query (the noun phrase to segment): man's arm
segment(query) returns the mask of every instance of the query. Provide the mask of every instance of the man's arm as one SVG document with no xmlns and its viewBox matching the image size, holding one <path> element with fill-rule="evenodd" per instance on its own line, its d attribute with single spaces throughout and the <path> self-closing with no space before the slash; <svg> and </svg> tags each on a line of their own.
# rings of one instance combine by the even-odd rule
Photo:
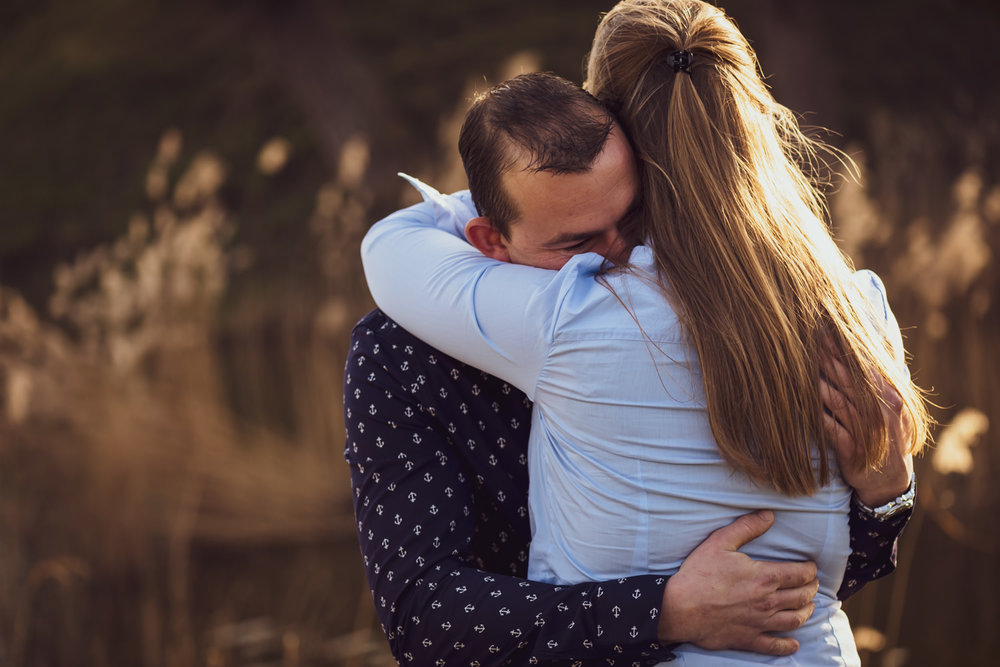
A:
<svg viewBox="0 0 1000 667">
<path fill-rule="evenodd" d="M 869 582 L 891 573 L 895 569 L 898 540 L 911 515 L 915 482 L 912 456 L 909 450 L 911 438 L 910 425 L 904 417 L 902 400 L 897 390 L 882 378 L 876 378 L 881 396 L 881 411 L 888 432 L 889 448 L 880 470 L 867 469 L 859 462 L 864 459 L 860 446 L 858 422 L 851 395 L 853 390 L 850 375 L 838 358 L 837 348 L 828 338 L 823 344 L 821 392 L 827 412 L 824 417 L 826 429 L 834 444 L 841 472 L 846 482 L 855 490 L 850 513 L 851 552 L 838 598 L 845 600 Z M 884 286 L 876 274 L 865 270 L 855 273 L 852 279 L 869 304 L 873 323 L 891 346 L 896 362 L 908 378 L 903 341 L 899 327 L 889 305 Z M 904 496 L 909 494 L 908 507 L 887 516 L 879 516 L 870 510 Z"/>
<path fill-rule="evenodd" d="M 831 354 L 824 358 L 823 369 L 826 379 L 822 380 L 824 402 L 830 413 L 825 417 L 828 431 L 832 437 L 845 481 L 855 489 L 850 514 L 851 553 L 838 598 L 844 601 L 868 583 L 893 572 L 896 566 L 897 543 L 912 513 L 912 506 L 887 517 L 879 517 L 869 509 L 884 504 L 907 493 L 914 481 L 912 455 L 906 450 L 905 423 L 901 414 L 901 403 L 895 390 L 884 381 L 880 383 L 884 401 L 882 411 L 889 432 L 890 448 L 882 469 L 877 471 L 864 468 L 857 463 L 861 456 L 850 428 L 857 418 L 849 397 L 838 388 L 849 385 L 850 379 L 843 365 Z"/>
<path fill-rule="evenodd" d="M 493 665 L 564 659 L 666 659 L 671 652 L 655 643 L 665 578 L 648 575 L 607 582 L 558 587 L 522 580 L 527 556 L 526 473 L 524 453 L 531 412 L 502 383 L 434 352 L 376 311 L 355 328 L 345 376 L 346 457 L 350 465 L 359 538 L 376 610 L 395 656 L 404 664 L 468 664 Z M 481 382 L 462 383 L 477 375 Z"/>
<path fill-rule="evenodd" d="M 912 513 L 912 509 L 908 509 L 888 519 L 880 519 L 871 515 L 855 500 L 852 504 L 850 516 L 851 550 L 844 579 L 838 593 L 838 599 L 845 600 L 860 590 L 864 585 L 893 572 L 896 566 L 897 546 L 898 540 Z"/>
</svg>

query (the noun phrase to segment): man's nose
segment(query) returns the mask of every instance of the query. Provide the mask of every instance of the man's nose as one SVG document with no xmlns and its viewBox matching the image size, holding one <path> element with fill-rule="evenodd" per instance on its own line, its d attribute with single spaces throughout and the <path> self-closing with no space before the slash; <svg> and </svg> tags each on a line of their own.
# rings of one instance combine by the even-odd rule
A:
<svg viewBox="0 0 1000 667">
<path fill-rule="evenodd" d="M 624 239 L 617 229 L 608 232 L 603 243 L 604 247 L 601 254 L 610 261 L 617 265 L 626 262 L 628 258 L 628 250 L 627 245 Z"/>
</svg>

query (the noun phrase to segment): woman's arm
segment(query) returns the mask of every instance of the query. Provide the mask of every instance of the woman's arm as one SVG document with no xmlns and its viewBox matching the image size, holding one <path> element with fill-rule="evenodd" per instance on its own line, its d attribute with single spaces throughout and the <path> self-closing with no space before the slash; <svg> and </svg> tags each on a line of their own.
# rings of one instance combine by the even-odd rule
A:
<svg viewBox="0 0 1000 667">
<path fill-rule="evenodd" d="M 362 257 L 368 286 L 377 305 L 396 321 L 423 340 L 459 359 L 504 379 L 534 398 L 534 387 L 549 350 L 554 322 L 567 287 L 580 275 L 597 273 L 602 260 L 598 255 L 586 254 L 575 257 L 559 272 L 501 262 L 486 257 L 454 233 L 454 216 L 442 214 L 440 204 L 431 199 L 393 214 L 372 226 L 362 244 Z"/>
</svg>

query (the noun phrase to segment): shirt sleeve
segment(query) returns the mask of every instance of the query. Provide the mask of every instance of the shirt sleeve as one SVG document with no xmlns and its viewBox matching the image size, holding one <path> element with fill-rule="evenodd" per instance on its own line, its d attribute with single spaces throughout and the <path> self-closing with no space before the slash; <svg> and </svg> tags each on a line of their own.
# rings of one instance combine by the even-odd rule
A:
<svg viewBox="0 0 1000 667">
<path fill-rule="evenodd" d="M 881 520 L 865 512 L 854 498 L 852 503 L 849 519 L 851 551 L 841 586 L 838 592 L 838 599 L 845 600 L 869 583 L 893 572 L 896 567 L 898 541 L 912 514 L 912 510 L 908 509 L 887 520 Z"/>
<path fill-rule="evenodd" d="M 477 476 L 457 453 L 453 438 L 463 442 L 461 433 L 448 434 L 449 418 L 422 399 L 451 384 L 443 365 L 421 367 L 412 387 L 384 351 L 400 347 L 363 324 L 354 329 L 345 377 L 346 458 L 349 464 L 359 541 L 377 615 L 396 659 L 403 665 L 459 665 L 550 664 L 565 660 L 619 664 L 652 664 L 670 658 L 670 650 L 655 643 L 658 618 L 666 577 L 650 575 L 563 587 L 528 581 L 515 574 L 486 571 L 477 565 L 478 556 L 472 549 L 480 524 L 473 489 Z M 469 395 L 460 398 L 469 411 L 493 412 L 487 398 Z"/>
<path fill-rule="evenodd" d="M 878 275 L 869 270 L 861 270 L 853 273 L 853 282 L 864 297 L 869 306 L 873 322 L 886 341 L 890 344 L 896 362 L 906 373 L 908 379 L 909 373 L 905 360 L 904 346 L 901 332 L 895 317 L 889 306 L 884 286 Z"/>
<path fill-rule="evenodd" d="M 465 226 L 468 221 L 478 216 L 478 212 L 471 198 L 471 193 L 467 190 L 457 192 L 451 195 L 443 195 L 434 188 L 407 174 L 401 172 L 397 174 L 404 179 L 418 191 L 425 202 L 432 206 L 436 227 L 460 239 L 465 239 Z"/>
<path fill-rule="evenodd" d="M 421 339 L 448 354 L 510 382 L 533 399 L 535 386 L 548 353 L 560 307 L 572 284 L 581 274 L 596 274 L 602 259 L 592 253 L 575 256 L 559 272 L 497 261 L 487 257 L 454 233 L 454 216 L 443 212 L 439 203 L 432 198 L 391 215 L 375 224 L 362 242 L 362 258 L 368 286 L 377 305 L 393 319 Z"/>
</svg>

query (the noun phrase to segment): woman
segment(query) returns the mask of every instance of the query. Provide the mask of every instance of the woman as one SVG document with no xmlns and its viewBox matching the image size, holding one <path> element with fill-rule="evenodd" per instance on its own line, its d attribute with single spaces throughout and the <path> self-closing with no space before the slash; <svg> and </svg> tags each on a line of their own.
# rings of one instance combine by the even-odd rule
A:
<svg viewBox="0 0 1000 667">
<path fill-rule="evenodd" d="M 827 454 L 818 365 L 824 349 L 833 349 L 855 390 L 864 462 L 876 464 L 886 452 L 887 437 L 878 397 L 883 382 L 898 394 L 908 421 L 911 449 L 918 450 L 926 434 L 927 414 L 902 364 L 898 330 L 884 303 L 881 285 L 872 274 L 853 275 L 822 222 L 820 198 L 791 158 L 810 151 L 789 114 L 767 95 L 746 42 L 719 10 L 698 1 L 623 2 L 604 18 L 589 65 L 589 89 L 616 111 L 636 150 L 642 202 L 629 228 L 637 245 L 626 264 L 601 275 L 601 258 L 588 253 L 572 259 L 558 272 L 494 262 L 433 227 L 451 224 L 446 199 L 435 222 L 423 210 L 394 215 L 373 227 L 363 246 L 366 274 L 377 304 L 405 327 L 450 354 L 510 380 L 535 400 L 529 456 L 533 534 L 529 578 L 559 582 L 611 578 L 637 572 L 671 572 L 708 533 L 751 509 L 775 509 L 775 527 L 744 550 L 756 558 L 816 560 L 821 577 L 814 615 L 794 636 L 802 647 L 786 664 L 857 664 L 856 649 L 836 595 L 848 553 L 847 514 L 850 493 Z M 677 653 L 682 665 L 776 660 L 742 652 L 710 652 L 684 645 Z"/>
<path fill-rule="evenodd" d="M 673 305 L 679 310 L 701 357 L 714 433 L 728 461 L 759 479 L 782 479 L 776 486 L 785 492 L 808 492 L 814 488 L 811 474 L 800 458 L 797 473 L 787 468 L 789 447 L 778 447 L 772 460 L 765 448 L 755 462 L 742 449 L 749 416 L 757 442 L 774 444 L 794 440 L 802 414 L 821 420 L 815 381 L 822 331 L 830 329 L 838 348 L 846 352 L 853 384 L 874 389 L 858 399 L 865 442 L 879 443 L 867 451 L 865 465 L 874 466 L 885 454 L 886 441 L 875 388 L 865 368 L 875 368 L 896 387 L 909 385 L 882 356 L 876 341 L 862 340 L 868 333 L 841 289 L 848 266 L 826 230 L 823 200 L 800 166 L 812 166 L 818 145 L 803 136 L 792 113 L 773 99 L 760 77 L 754 53 L 733 23 L 719 9 L 700 1 L 637 0 L 621 2 L 603 18 L 594 39 L 585 87 L 606 105 L 621 121 L 639 160 L 643 207 L 642 236 L 654 250 L 658 273 L 671 288 Z M 747 416 L 723 408 L 749 396 L 772 393 L 778 378 L 795 378 L 796 391 L 783 397 L 780 411 L 771 401 L 754 405 Z M 919 394 L 906 394 L 907 411 L 924 419 Z M 726 291 L 708 288 L 723 283 L 742 298 L 731 302 Z M 922 443 L 924 434 L 918 427 L 912 442 Z M 818 434 L 820 424 L 813 422 L 806 430 Z"/>
</svg>

